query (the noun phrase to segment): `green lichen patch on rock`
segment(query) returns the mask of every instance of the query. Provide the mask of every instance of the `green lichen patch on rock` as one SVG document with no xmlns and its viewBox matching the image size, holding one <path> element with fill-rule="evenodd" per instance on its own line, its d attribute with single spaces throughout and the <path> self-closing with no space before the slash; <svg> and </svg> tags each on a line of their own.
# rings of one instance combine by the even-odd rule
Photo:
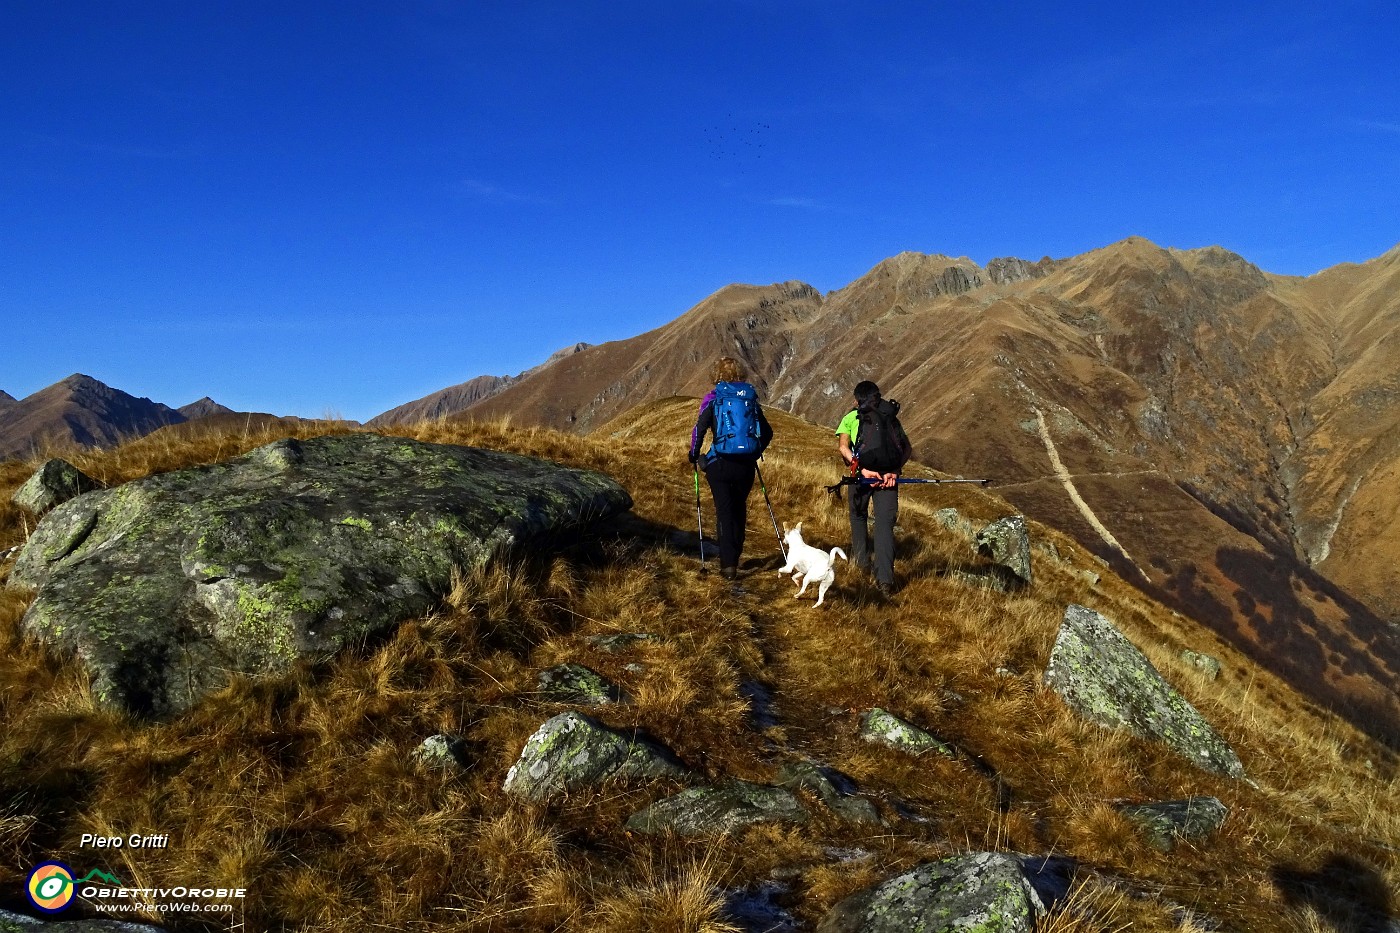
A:
<svg viewBox="0 0 1400 933">
<path fill-rule="evenodd" d="M 57 507 L 39 524 L 16 564 L 9 584 L 40 590 L 22 622 L 26 633 L 77 653 L 92 673 L 95 694 L 104 704 L 157 715 L 182 711 L 227 680 L 227 673 L 284 673 L 297 659 L 321 660 L 403 619 L 423 613 L 450 589 L 454 570 L 471 571 L 509 547 L 539 546 L 631 506 L 629 494 L 607 476 L 512 454 L 365 433 L 276 442 L 224 463 L 152 476 L 109 490 L 89 492 Z"/>
<path fill-rule="evenodd" d="M 1231 747 L 1185 698 L 1163 679 L 1146 657 L 1101 614 L 1083 606 L 1071 605 L 1066 611 L 1045 675 L 1045 682 L 1061 696 L 1069 706 L 1088 719 L 1113 728 L 1124 728 L 1141 737 L 1161 741 L 1205 770 L 1235 778 L 1242 778 L 1245 770 Z"/>
<path fill-rule="evenodd" d="M 519 758 L 508 773 L 502 789 L 510 795 L 536 801 L 546 800 L 567 792 L 612 780 L 640 782 L 661 778 L 687 779 L 690 773 L 669 750 L 642 736 L 612 729 L 580 713 L 570 712 L 550 718 L 529 738 Z"/>
<path fill-rule="evenodd" d="M 923 865 L 839 902 L 817 927 L 817 933 L 936 933 L 956 931 L 984 933 L 1029 933 L 1037 916 L 1046 909 L 1016 858 L 1000 853 L 983 852 L 949 858 Z"/>
</svg>

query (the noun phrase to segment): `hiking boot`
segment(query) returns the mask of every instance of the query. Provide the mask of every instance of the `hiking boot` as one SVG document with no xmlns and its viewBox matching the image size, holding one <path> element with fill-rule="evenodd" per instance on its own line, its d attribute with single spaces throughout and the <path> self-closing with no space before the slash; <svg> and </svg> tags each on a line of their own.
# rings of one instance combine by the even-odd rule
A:
<svg viewBox="0 0 1400 933">
<path fill-rule="evenodd" d="M 736 581 L 738 576 L 738 571 L 737 567 L 721 567 L 720 572 L 722 577 L 728 581 Z"/>
<path fill-rule="evenodd" d="M 876 587 L 879 594 L 886 599 L 891 599 L 894 594 L 894 588 L 893 584 L 884 582 L 877 582 Z"/>
</svg>

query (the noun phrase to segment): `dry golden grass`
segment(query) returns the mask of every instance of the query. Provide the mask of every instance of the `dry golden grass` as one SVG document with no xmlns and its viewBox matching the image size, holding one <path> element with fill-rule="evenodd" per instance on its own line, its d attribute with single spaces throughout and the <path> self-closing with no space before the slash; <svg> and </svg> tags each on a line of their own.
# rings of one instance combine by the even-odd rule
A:
<svg viewBox="0 0 1400 933">
<path fill-rule="evenodd" d="M 393 431 L 422 440 L 498 447 L 611 473 L 635 496 L 634 514 L 563 554 L 525 555 L 459 579 L 432 615 L 403 623 L 380 642 L 274 680 L 237 680 L 174 722 L 141 723 L 96 707 L 79 666 L 18 635 L 25 597 L 0 591 L 0 883 L 13 891 L 31 865 L 52 857 L 153 885 L 193 880 L 249 888 L 238 915 L 208 922 L 207 929 L 556 931 L 726 931 L 724 893 L 777 880 L 787 909 L 812 925 L 840 898 L 922 861 L 974 848 L 1055 854 L 1081 866 L 1074 890 L 1042 924 L 1051 931 L 1169 929 L 1180 904 L 1237 929 L 1361 929 L 1399 882 L 1400 802 L 1395 754 L 1312 704 L 1199 626 L 1158 606 L 1053 531 L 1034 525 L 1036 585 L 1029 595 L 1003 595 L 969 584 L 956 573 L 978 562 L 967 540 L 932 518 L 945 505 L 980 523 L 1012 511 L 993 496 L 969 487 L 927 487 L 901 494 L 898 569 L 905 587 L 888 605 L 845 564 L 820 611 L 775 572 L 781 558 L 761 491 L 751 498 L 743 593 L 700 569 L 695 557 L 695 491 L 683 451 L 695 400 L 664 401 L 589 438 L 505 424 L 439 421 Z M 617 683 L 632 702 L 594 712 L 605 723 L 648 731 L 707 777 L 773 781 L 783 762 L 810 756 L 846 773 L 886 821 L 878 827 L 843 823 L 806 794 L 814 819 L 803 827 L 762 826 L 715 840 L 629 835 L 625 817 L 676 786 L 602 787 L 545 806 L 514 803 L 499 792 L 506 771 L 540 721 L 566 708 L 539 694 L 539 671 L 569 660 L 587 665 Z M 1082 722 L 1040 683 L 1056 629 L 1069 601 L 1105 611 L 1237 748 L 1254 785 L 1209 775 L 1151 743 Z M 778 521 L 803 521 L 807 539 L 824 547 L 847 543 L 846 511 L 819 488 L 837 477 L 828 433 L 783 416 L 763 476 Z M 84 470 L 111 483 L 226 458 L 290 433 L 305 437 L 344 426 L 286 425 L 242 433 L 155 437 L 74 458 Z M 1112 807 L 1113 802 L 1171 799 L 1213 793 L 1232 809 L 1221 833 L 1159 853 Z M 952 742 L 959 756 L 913 759 L 856 739 L 858 715 L 879 704 Z M 424 738 L 441 731 L 463 737 L 471 766 L 453 777 L 414 767 L 410 753 Z M 76 845 L 81 833 L 170 833 L 170 848 L 99 859 Z M 1211 683 L 1178 658 L 1185 646 L 1219 656 L 1227 671 Z M 621 631 L 656 636 L 610 655 L 587 639 Z M 0 505 L 0 543 L 25 539 L 24 515 Z M 33 465 L 0 464 L 0 503 Z M 754 710 L 755 683 L 771 698 L 771 710 Z M 1079 571 L 1103 573 L 1096 588 Z M 1362 882 L 1338 880 L 1349 866 Z"/>
</svg>

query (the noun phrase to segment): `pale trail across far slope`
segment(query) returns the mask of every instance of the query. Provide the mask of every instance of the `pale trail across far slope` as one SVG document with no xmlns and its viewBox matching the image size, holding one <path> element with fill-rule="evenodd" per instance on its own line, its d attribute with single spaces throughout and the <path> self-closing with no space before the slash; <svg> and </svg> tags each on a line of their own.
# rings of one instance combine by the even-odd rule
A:
<svg viewBox="0 0 1400 933">
<path fill-rule="evenodd" d="M 1069 497 L 1084 518 L 1106 543 L 1120 552 L 1123 556 L 1150 585 L 1151 580 L 1126 550 L 1099 520 L 1087 503 L 1080 495 L 1061 459 L 1051 437 L 1044 415 L 1038 407 L 1032 406 L 1036 416 L 1039 432 L 1056 475 L 1061 481 Z"/>
</svg>

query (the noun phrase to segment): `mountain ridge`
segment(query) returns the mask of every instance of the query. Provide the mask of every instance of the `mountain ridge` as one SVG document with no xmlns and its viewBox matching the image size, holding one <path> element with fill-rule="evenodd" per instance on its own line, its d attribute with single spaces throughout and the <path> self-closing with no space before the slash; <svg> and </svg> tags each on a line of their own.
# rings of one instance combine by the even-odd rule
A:
<svg viewBox="0 0 1400 933">
<path fill-rule="evenodd" d="M 906 252 L 884 259 L 848 285 L 824 295 L 801 283 L 726 286 L 659 328 L 582 353 L 535 377 L 522 379 L 457 415 L 468 419 L 503 416 L 584 433 L 648 399 L 704 393 L 710 362 L 722 354 L 741 359 L 766 402 L 819 424 L 833 424 L 848 407 L 851 385 L 870 378 L 904 404 L 903 418 L 922 459 L 953 475 L 995 476 L 1027 513 L 1065 528 L 1106 561 L 1126 561 L 1075 507 L 1070 485 L 1145 575 L 1151 590 L 1286 668 L 1331 703 L 1344 705 L 1358 695 L 1391 710 L 1400 667 L 1395 634 L 1400 617 L 1400 526 L 1392 520 L 1400 463 L 1400 290 L 1400 252 L 1312 278 L 1275 276 L 1220 246 L 1169 250 L 1137 236 L 1077 256 L 1031 263 L 1011 257 L 996 260 L 997 275 L 964 257 Z M 1378 652 L 1365 676 L 1347 672 L 1346 653 Z M 1174 513 L 1178 526 L 1162 533 L 1147 517 Z M 1069 484 L 1059 475 L 1046 448 L 1052 442 Z"/>
</svg>

